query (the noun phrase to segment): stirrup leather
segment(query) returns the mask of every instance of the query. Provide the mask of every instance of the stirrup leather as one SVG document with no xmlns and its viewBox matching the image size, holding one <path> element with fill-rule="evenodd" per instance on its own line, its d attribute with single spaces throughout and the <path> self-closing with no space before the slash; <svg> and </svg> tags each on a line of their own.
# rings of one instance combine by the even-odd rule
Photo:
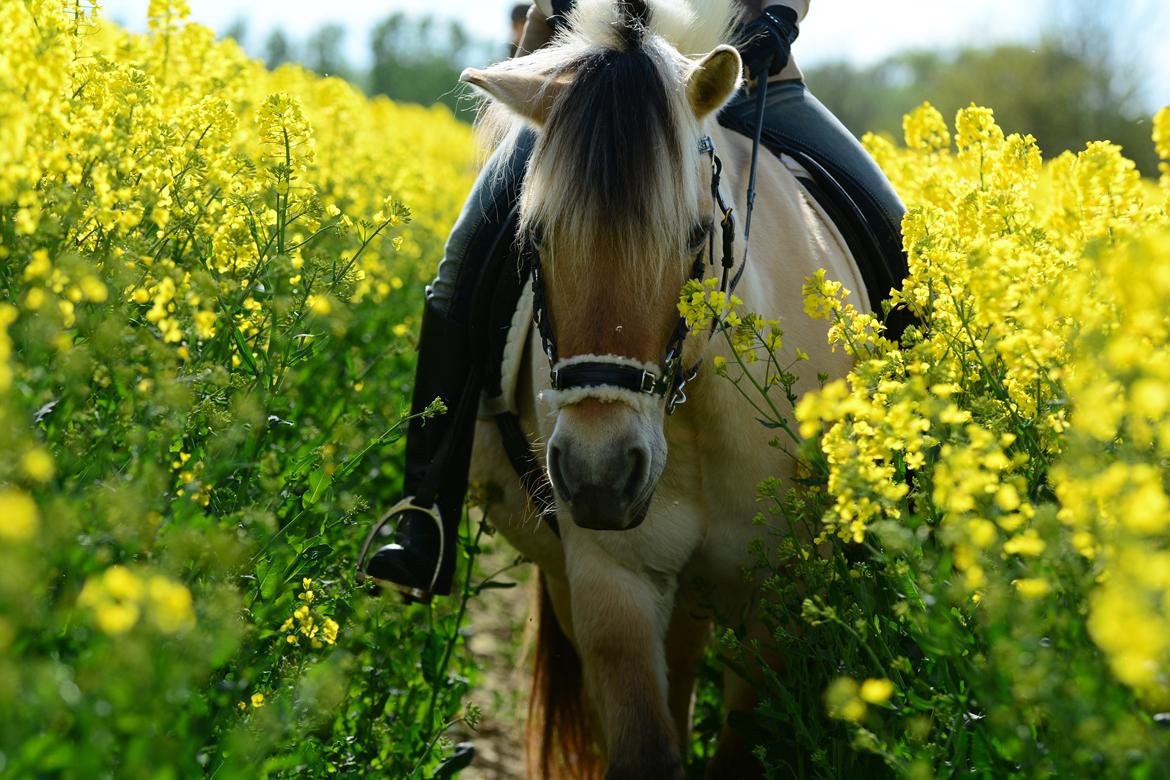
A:
<svg viewBox="0 0 1170 780">
<path fill-rule="evenodd" d="M 361 584 L 367 581 L 391 585 L 396 589 L 416 599 L 424 600 L 432 595 L 438 579 L 440 570 L 443 564 L 446 542 L 444 527 L 437 506 L 423 507 L 414 503 L 415 496 L 407 496 L 385 513 L 371 528 L 363 544 L 358 558 L 357 571 L 357 582 Z M 415 588 L 379 579 L 367 574 L 365 570 L 371 546 L 385 525 L 396 515 L 408 510 L 421 512 L 433 520 L 438 530 L 439 538 L 439 552 L 430 584 L 425 592 Z"/>
</svg>

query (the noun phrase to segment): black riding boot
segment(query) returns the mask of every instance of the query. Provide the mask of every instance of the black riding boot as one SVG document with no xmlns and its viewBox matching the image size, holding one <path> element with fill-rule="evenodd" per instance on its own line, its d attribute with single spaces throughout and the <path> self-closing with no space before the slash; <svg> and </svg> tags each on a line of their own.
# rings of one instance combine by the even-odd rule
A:
<svg viewBox="0 0 1170 780">
<path fill-rule="evenodd" d="M 367 540 L 362 555 L 364 573 L 375 580 L 394 585 L 415 600 L 428 601 L 432 595 L 450 593 L 455 565 L 458 529 L 466 486 L 478 394 L 478 366 L 469 358 L 467 327 L 451 322 L 428 302 L 423 316 L 411 413 L 418 416 L 438 396 L 444 401 L 448 411 L 428 419 L 412 418 L 408 424 L 402 501 L 379 522 Z M 365 555 L 374 544 L 383 544 L 366 560 Z"/>
</svg>

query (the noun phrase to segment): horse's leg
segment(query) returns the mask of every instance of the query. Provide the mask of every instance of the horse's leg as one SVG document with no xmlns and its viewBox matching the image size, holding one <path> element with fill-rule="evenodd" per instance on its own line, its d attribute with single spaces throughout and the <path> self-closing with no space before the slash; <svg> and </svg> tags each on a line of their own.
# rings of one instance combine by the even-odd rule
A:
<svg viewBox="0 0 1170 780">
<path fill-rule="evenodd" d="M 593 715 L 586 692 L 582 662 L 573 642 L 570 598 L 567 582 L 561 577 L 541 571 L 538 584 L 536 612 L 539 618 L 534 657 L 533 680 L 526 731 L 527 776 L 531 778 L 569 777 L 593 780 L 601 776 L 601 764 L 595 748 L 596 719 Z"/>
<path fill-rule="evenodd" d="M 668 702 L 679 741 L 680 750 L 685 758 L 688 752 L 693 710 L 693 696 L 698 667 L 711 633 L 711 620 L 707 618 L 696 618 L 683 608 L 676 608 L 672 616 L 665 643 L 668 684 Z"/>
<path fill-rule="evenodd" d="M 578 549 L 566 548 L 571 597 L 572 622 L 591 698 L 600 716 L 607 758 L 606 780 L 657 778 L 670 780 L 683 777 L 683 767 L 676 729 L 668 703 L 664 639 L 673 599 L 674 584 L 652 583 L 625 568 L 593 546 L 585 543 Z"/>
</svg>

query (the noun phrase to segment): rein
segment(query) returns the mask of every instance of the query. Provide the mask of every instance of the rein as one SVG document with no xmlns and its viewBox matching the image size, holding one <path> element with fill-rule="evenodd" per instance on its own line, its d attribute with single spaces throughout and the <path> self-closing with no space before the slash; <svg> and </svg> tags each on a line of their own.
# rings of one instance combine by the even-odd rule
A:
<svg viewBox="0 0 1170 780">
<path fill-rule="evenodd" d="M 632 359 L 609 355 L 584 354 L 563 360 L 559 358 L 544 284 L 540 254 L 532 237 L 526 236 L 524 242 L 524 264 L 530 276 L 533 295 L 533 321 L 539 332 L 544 352 L 549 362 L 551 385 L 554 390 L 609 388 L 666 399 L 666 412 L 671 415 L 686 399 L 685 386 L 697 376 L 702 362 L 701 357 L 688 369 L 683 364 L 682 355 L 688 328 L 684 317 L 680 315 L 661 361 L 651 369 Z M 709 135 L 699 139 L 698 152 L 708 156 L 712 167 L 711 193 L 718 212 L 722 246 L 720 291 L 727 294 L 733 291 L 741 279 L 747 263 L 748 240 L 755 197 L 756 173 L 767 85 L 766 74 L 762 74 L 757 85 L 756 122 L 752 151 L 745 223 L 743 260 L 733 277 L 735 226 L 733 209 L 724 199 L 720 190 L 722 164 Z M 704 251 L 700 250 L 693 259 L 689 280 L 701 280 L 705 266 Z M 707 254 L 713 267 L 715 261 L 715 237 L 712 229 L 707 231 Z M 722 325 L 716 322 L 713 332 Z"/>
</svg>

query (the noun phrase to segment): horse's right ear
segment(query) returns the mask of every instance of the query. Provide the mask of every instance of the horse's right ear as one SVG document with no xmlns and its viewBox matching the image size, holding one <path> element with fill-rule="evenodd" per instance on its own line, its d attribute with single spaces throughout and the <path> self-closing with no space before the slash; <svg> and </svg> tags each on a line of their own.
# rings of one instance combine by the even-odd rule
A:
<svg viewBox="0 0 1170 780">
<path fill-rule="evenodd" d="M 539 126 L 543 126 L 554 104 L 568 82 L 560 78 L 550 78 L 543 74 L 502 68 L 476 69 L 467 67 L 460 76 L 460 80 L 481 89 L 493 98 Z"/>
<path fill-rule="evenodd" d="M 739 87 L 741 75 L 741 61 L 738 51 L 733 47 L 726 45 L 720 45 L 706 55 L 696 64 L 694 69 L 687 78 L 686 91 L 689 102 L 697 119 L 701 119 L 722 107 L 734 94 Z"/>
</svg>

